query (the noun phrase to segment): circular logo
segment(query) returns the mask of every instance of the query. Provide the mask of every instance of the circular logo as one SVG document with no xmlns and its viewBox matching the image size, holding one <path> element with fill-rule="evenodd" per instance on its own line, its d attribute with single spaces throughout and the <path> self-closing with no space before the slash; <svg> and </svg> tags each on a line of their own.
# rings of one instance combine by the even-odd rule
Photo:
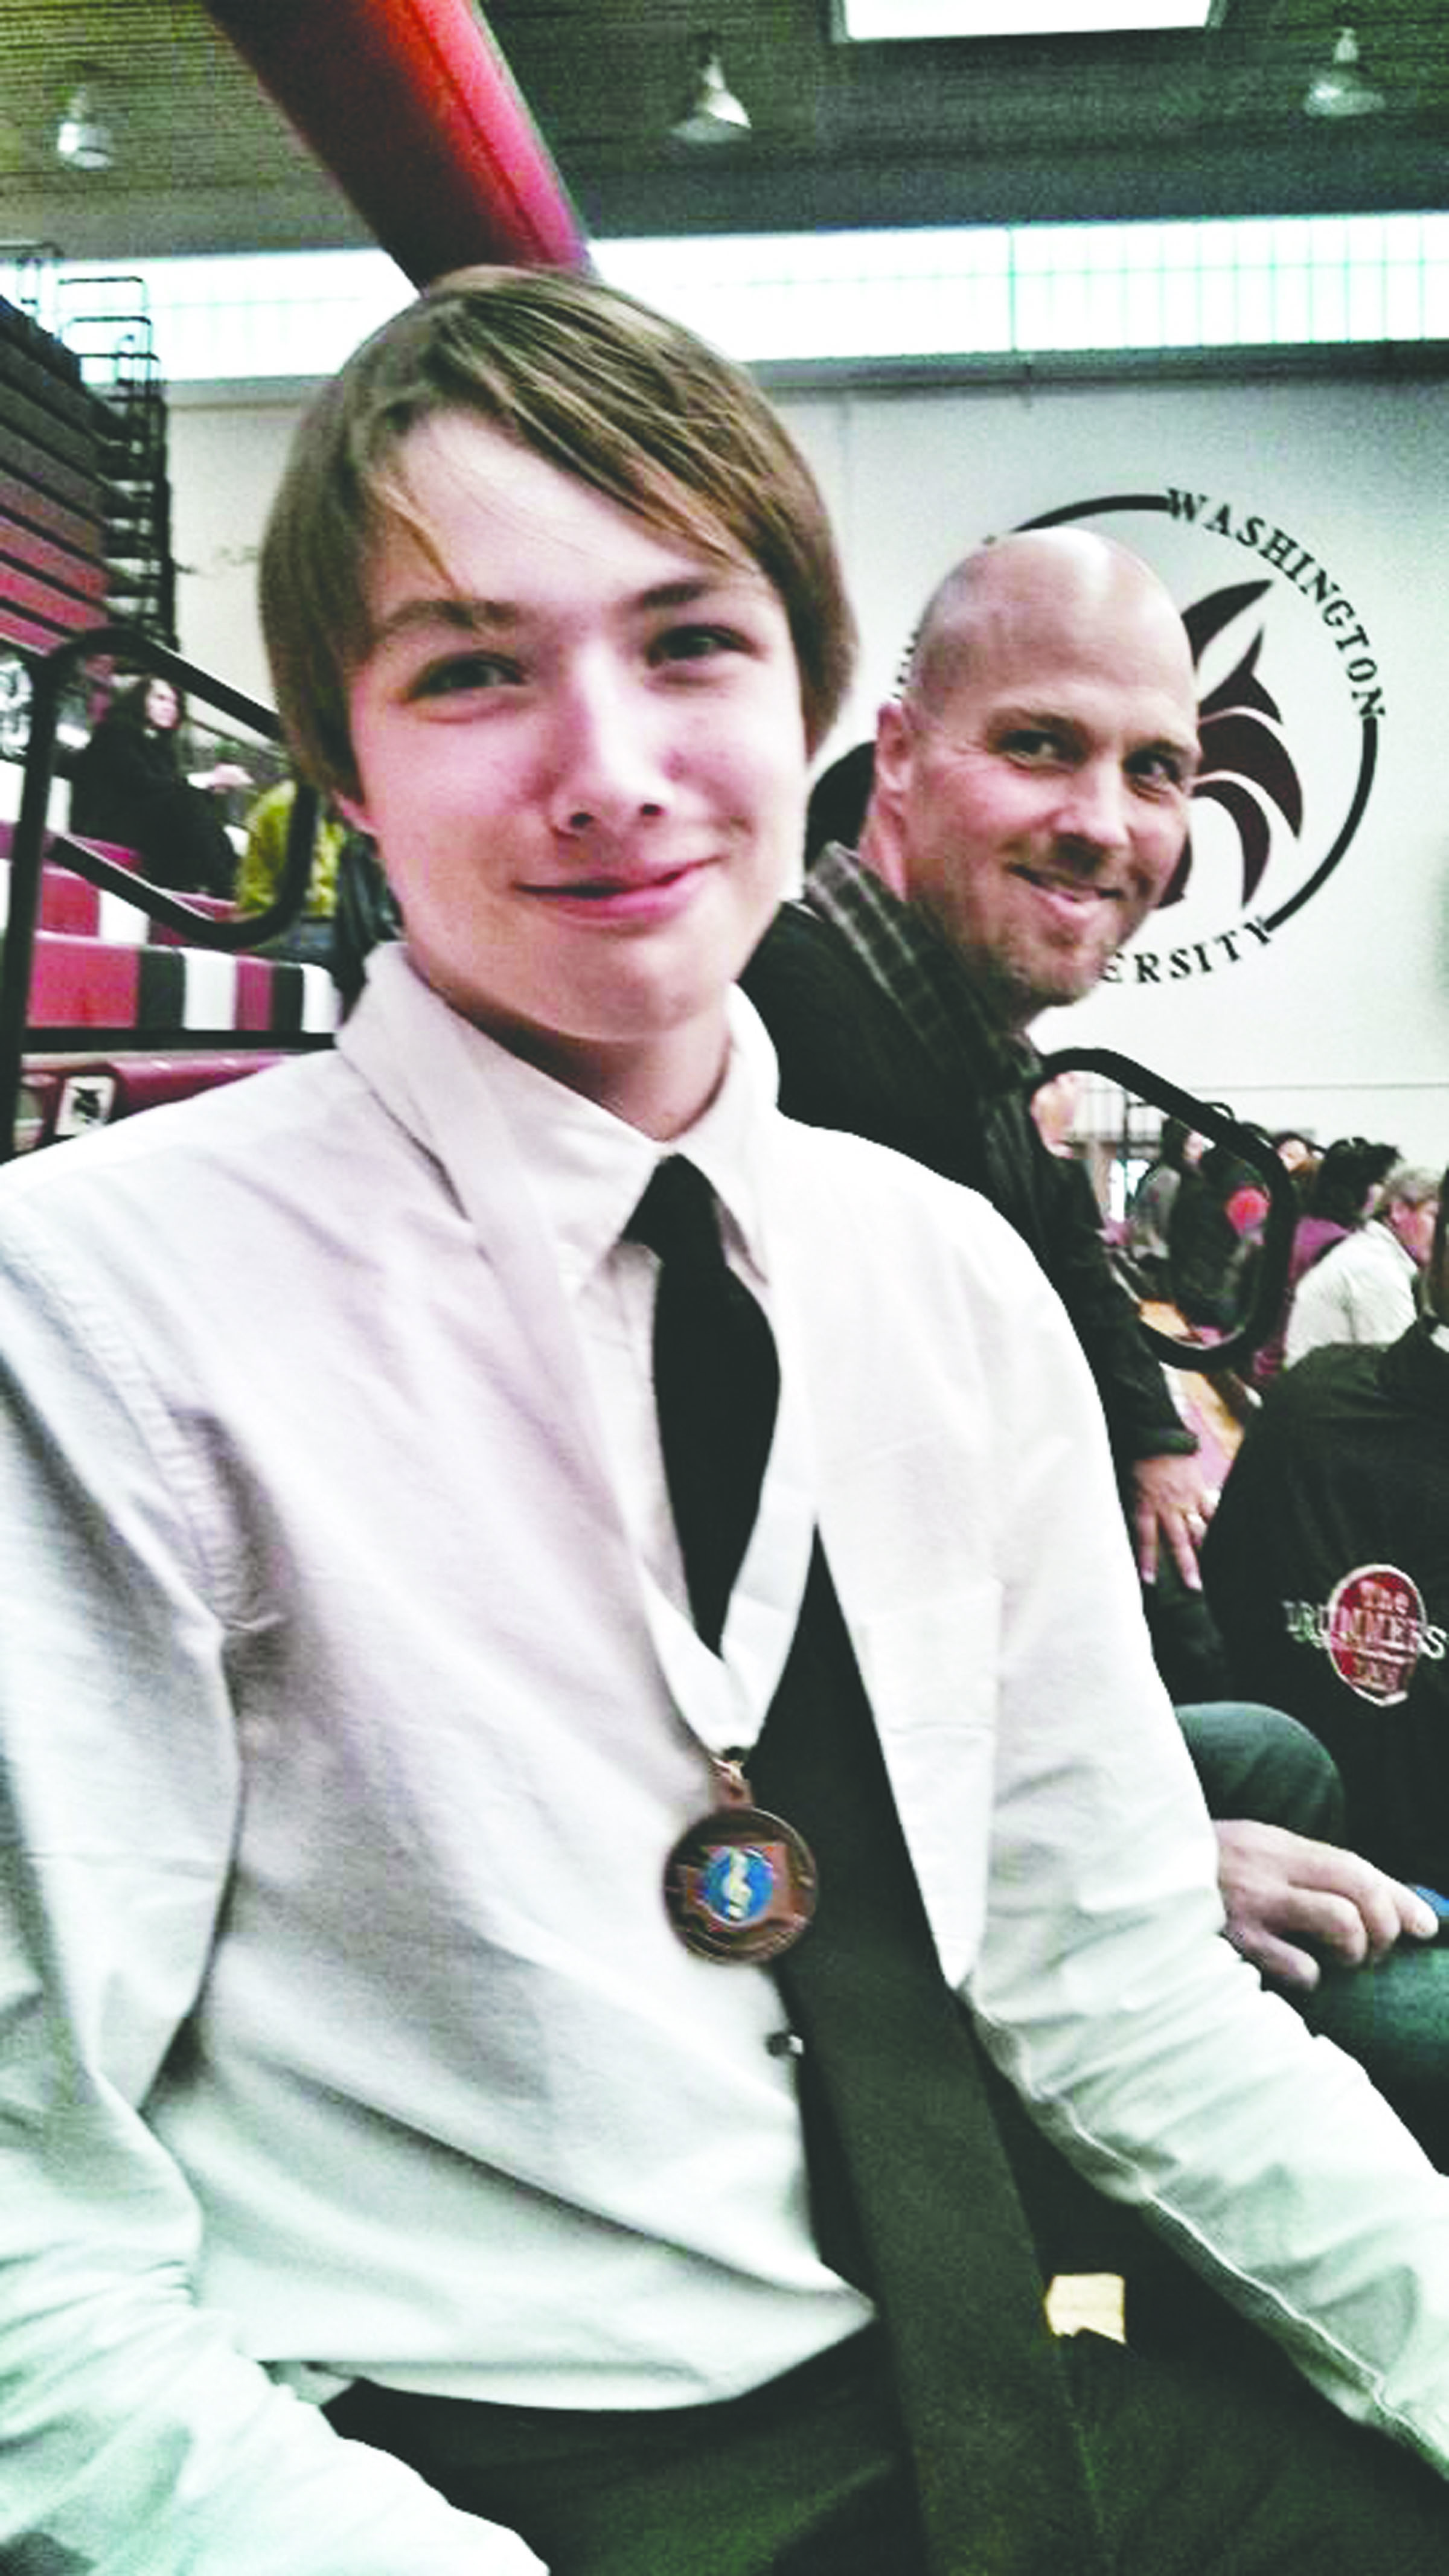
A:
<svg viewBox="0 0 1449 2576">
<path fill-rule="evenodd" d="M 1324 1644 L 1338 1677 L 1360 1697 L 1382 1707 L 1395 1706 L 1406 1698 L 1423 1648 L 1426 1622 L 1423 1599 L 1413 1579 L 1389 1565 L 1368 1565 L 1347 1574 L 1335 1588 L 1327 1605 Z"/>
<path fill-rule="evenodd" d="M 784 1819 L 746 1803 L 716 1810 L 689 1828 L 669 1853 L 664 1878 L 664 1902 L 674 1929 L 687 1948 L 704 1957 L 759 1964 L 793 1945 L 809 1924 L 815 1910 L 817 1891 L 815 1864 L 805 1840 Z"/>
<path fill-rule="evenodd" d="M 1137 940 L 1110 967 L 1106 981 L 1138 988 L 1175 986 L 1261 957 L 1342 863 L 1360 830 L 1371 794 L 1388 701 L 1379 659 L 1343 567 L 1328 565 L 1298 529 L 1284 527 L 1251 496 L 1169 484 L 1159 491 L 1111 495 L 1064 505 L 1021 523 L 1028 528 L 1096 524 L 1143 556 L 1163 578 L 1184 616 L 1197 668 L 1202 765 L 1194 787 L 1188 844 L 1175 878 Z"/>
<path fill-rule="evenodd" d="M 758 1846 L 745 1845 L 714 1852 L 699 1875 L 699 1903 L 719 1923 L 733 1927 L 756 1922 L 768 1909 L 776 1886 L 776 1871 L 768 1854 Z"/>
</svg>

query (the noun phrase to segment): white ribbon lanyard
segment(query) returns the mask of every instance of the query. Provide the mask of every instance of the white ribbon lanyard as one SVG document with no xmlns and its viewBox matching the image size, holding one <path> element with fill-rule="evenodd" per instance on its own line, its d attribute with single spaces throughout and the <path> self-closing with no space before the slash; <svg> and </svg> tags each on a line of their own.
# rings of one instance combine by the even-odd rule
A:
<svg viewBox="0 0 1449 2576">
<path fill-rule="evenodd" d="M 750 1748 L 759 1737 L 793 1643 L 804 1597 L 816 1520 L 809 1425 L 799 1372 L 782 1349 L 781 1397 L 757 1520 L 733 1591 L 718 1656 L 700 1639 L 689 1616 L 668 1597 L 636 1550 L 632 1549 L 651 1637 L 676 1711 L 710 1756 Z"/>
</svg>

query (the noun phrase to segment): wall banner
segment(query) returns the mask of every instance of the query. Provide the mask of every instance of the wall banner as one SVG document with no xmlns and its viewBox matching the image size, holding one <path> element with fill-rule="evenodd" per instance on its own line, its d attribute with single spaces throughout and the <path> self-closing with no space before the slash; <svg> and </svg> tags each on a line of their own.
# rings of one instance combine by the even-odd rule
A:
<svg viewBox="0 0 1449 2576">
<path fill-rule="evenodd" d="M 1244 972 L 1292 937 L 1292 925 L 1350 855 L 1368 809 L 1389 701 L 1381 657 L 1355 605 L 1350 567 L 1327 562 L 1301 534 L 1255 504 L 1251 490 L 1211 491 L 1187 484 L 1069 503 L 1019 524 L 1034 528 L 1081 524 L 1118 538 L 1154 565 L 1185 616 L 1198 672 L 1203 765 L 1194 792 L 1188 849 L 1165 898 L 1134 943 L 1108 970 L 1107 982 L 1142 987 Z"/>
</svg>

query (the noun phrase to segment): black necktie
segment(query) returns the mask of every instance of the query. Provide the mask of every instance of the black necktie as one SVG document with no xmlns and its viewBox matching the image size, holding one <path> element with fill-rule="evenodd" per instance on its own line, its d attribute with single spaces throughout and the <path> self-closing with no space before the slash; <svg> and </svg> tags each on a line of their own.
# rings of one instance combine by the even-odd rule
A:
<svg viewBox="0 0 1449 2576">
<path fill-rule="evenodd" d="M 718 1652 L 732 1589 L 754 1524 L 778 1404 L 779 1372 L 773 1337 L 756 1299 L 725 1263 L 712 1189 L 697 1167 L 676 1155 L 659 1163 L 627 1230 L 660 1258 L 653 1333 L 653 1368 L 660 1436 L 669 1496 L 683 1559 L 693 1622 L 705 1643 Z"/>
<path fill-rule="evenodd" d="M 748 1771 L 756 1798 L 785 1814 L 811 1845 L 820 1874 L 817 1918 L 774 1970 L 805 2050 L 797 2068 L 817 2239 L 826 2260 L 870 2292 L 881 2317 L 921 2515 L 927 2569 L 940 2576 L 1100 2576 L 1106 2563 L 1058 2351 L 1045 2316 L 1043 2280 L 985 2087 L 974 2031 L 944 1977 L 897 1816 L 875 1724 L 823 1551 L 817 1538 L 797 1637 Z"/>
<path fill-rule="evenodd" d="M 1043 2305 L 1043 2285 L 962 2011 L 945 1983 L 898 1820 L 866 1694 L 818 1537 L 796 1637 L 750 1768 L 752 1790 L 808 1838 L 820 1868 L 820 1914 L 774 1971 L 805 2049 L 798 2071 L 815 2228 L 824 2258 L 870 2292 L 880 2310 L 919 2506 L 929 2576 L 1097 2576 L 1104 2563 L 1077 2435 Z M 696 1628 L 717 1651 L 734 1581 L 752 1530 L 779 1397 L 779 1362 L 763 1311 L 724 1261 L 712 1191 L 694 1165 L 677 1156 L 660 1163 L 627 1231 L 660 1256 L 653 1348 L 656 1401 L 666 1475 Z"/>
</svg>

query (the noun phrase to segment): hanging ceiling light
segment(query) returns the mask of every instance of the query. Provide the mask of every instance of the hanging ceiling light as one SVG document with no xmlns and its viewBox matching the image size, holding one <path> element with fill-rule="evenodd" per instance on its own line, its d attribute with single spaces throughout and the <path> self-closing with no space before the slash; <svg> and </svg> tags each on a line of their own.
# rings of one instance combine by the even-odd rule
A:
<svg viewBox="0 0 1449 2576">
<path fill-rule="evenodd" d="M 74 169 L 93 172 L 110 168 L 114 157 L 113 137 L 101 111 L 95 75 L 87 70 L 83 76 L 78 76 L 64 107 L 56 129 L 55 146 L 57 157 Z"/>
<path fill-rule="evenodd" d="M 1379 111 L 1385 107 L 1384 95 L 1364 78 L 1359 69 L 1359 49 L 1355 31 L 1350 26 L 1341 29 L 1329 64 L 1315 75 L 1303 99 L 1304 112 L 1326 118 L 1349 118 Z"/>
<path fill-rule="evenodd" d="M 728 87 L 723 70 L 718 36 L 711 33 L 701 39 L 694 92 L 688 112 L 670 129 L 674 140 L 692 146 L 711 146 L 734 141 L 751 130 L 751 120 L 744 106 Z"/>
</svg>

